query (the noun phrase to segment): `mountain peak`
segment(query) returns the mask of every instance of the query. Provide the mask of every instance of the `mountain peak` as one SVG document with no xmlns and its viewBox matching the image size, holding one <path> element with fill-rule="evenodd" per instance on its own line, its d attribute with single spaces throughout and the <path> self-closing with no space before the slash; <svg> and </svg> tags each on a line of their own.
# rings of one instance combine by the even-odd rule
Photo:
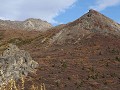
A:
<svg viewBox="0 0 120 90">
<path fill-rule="evenodd" d="M 87 30 L 97 29 L 98 31 L 98 29 L 101 30 L 107 30 L 111 31 L 109 30 L 116 31 L 120 31 L 120 25 L 108 17 L 95 10 L 91 9 L 90 9 L 88 13 L 84 14 L 83 16 L 76 20 L 68 24 L 70 26 L 79 25 L 79 27 L 84 29 Z"/>
<path fill-rule="evenodd" d="M 96 13 L 97 12 L 98 14 L 98 11 L 94 10 L 95 9 L 91 9 L 90 8 L 89 13 Z"/>
<path fill-rule="evenodd" d="M 93 9 L 90 9 L 88 13 L 87 12 L 88 17 L 92 16 L 93 15 L 100 15 L 102 14 L 97 11 Z"/>
<path fill-rule="evenodd" d="M 47 29 L 52 27 L 52 25 L 46 21 L 40 20 L 42 19 L 28 18 L 30 19 L 26 19 L 23 23 L 24 27 L 26 28 L 30 28 L 38 30 L 43 30 L 41 29 L 47 30 Z"/>
<path fill-rule="evenodd" d="M 76 20 L 72 22 L 67 24 L 60 32 L 56 34 L 57 35 L 52 38 L 54 39 L 51 39 L 50 43 L 51 43 L 55 42 L 59 44 L 64 43 L 66 43 L 66 41 L 70 41 L 72 42 L 78 40 L 80 40 L 85 37 L 89 35 L 98 34 L 98 33 L 104 35 L 112 34 L 113 35 L 119 35 L 120 37 L 120 25 L 111 19 L 96 11 L 92 9 L 90 9 L 88 13 L 84 14 L 83 16 Z"/>
</svg>

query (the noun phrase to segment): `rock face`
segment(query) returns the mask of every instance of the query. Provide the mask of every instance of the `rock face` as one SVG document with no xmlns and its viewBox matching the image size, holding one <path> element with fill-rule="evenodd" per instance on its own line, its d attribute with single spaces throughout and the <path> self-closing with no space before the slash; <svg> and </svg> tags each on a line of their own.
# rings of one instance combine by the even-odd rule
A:
<svg viewBox="0 0 120 90">
<path fill-rule="evenodd" d="M 21 30 L 30 30 L 41 31 L 45 31 L 53 26 L 49 23 L 45 21 L 43 21 L 40 19 L 28 18 L 30 19 L 28 19 L 24 21 L 16 21 L 4 20 L 0 20 L 0 29 L 2 30 L 3 29 L 7 30 L 8 29 Z"/>
<path fill-rule="evenodd" d="M 11 79 L 15 79 L 15 80 L 20 78 L 21 76 L 22 75 L 27 76 L 29 72 L 34 72 L 35 68 L 39 67 L 38 66 L 38 63 L 32 60 L 32 59 L 29 53 L 23 50 L 21 50 L 15 45 L 10 44 L 8 48 L 3 52 L 3 54 L 0 58 L 0 84 L 6 83 Z"/>
</svg>

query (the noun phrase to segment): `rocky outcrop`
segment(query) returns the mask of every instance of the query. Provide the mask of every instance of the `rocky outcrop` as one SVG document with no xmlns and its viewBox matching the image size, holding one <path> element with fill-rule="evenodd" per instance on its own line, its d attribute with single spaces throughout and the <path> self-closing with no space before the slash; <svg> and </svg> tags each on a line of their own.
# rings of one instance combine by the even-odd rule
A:
<svg viewBox="0 0 120 90">
<path fill-rule="evenodd" d="M 10 29 L 17 30 L 27 30 L 32 31 L 30 30 L 41 31 L 45 31 L 53 26 L 49 23 L 45 21 L 43 21 L 40 19 L 28 18 L 30 19 L 28 19 L 24 21 L 16 21 L 4 20 L 0 20 L 0 29 L 3 30 L 4 29 L 5 30 L 9 29 L 10 31 Z"/>
<path fill-rule="evenodd" d="M 10 44 L 8 48 L 4 51 L 2 56 L 0 58 L 0 85 L 4 83 L 6 83 L 11 79 L 15 79 L 13 80 L 19 79 L 22 75 L 26 76 L 29 74 L 27 73 L 34 72 L 37 67 L 38 67 L 38 63 L 33 60 L 32 59 L 32 58 L 29 53 L 23 50 L 21 50 L 15 45 Z"/>
</svg>

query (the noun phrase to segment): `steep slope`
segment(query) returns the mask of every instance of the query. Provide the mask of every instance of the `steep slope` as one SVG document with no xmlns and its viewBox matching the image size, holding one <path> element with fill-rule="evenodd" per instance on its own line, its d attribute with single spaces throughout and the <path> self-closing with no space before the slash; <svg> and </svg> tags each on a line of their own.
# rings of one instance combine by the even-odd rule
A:
<svg viewBox="0 0 120 90">
<path fill-rule="evenodd" d="M 32 30 L 45 31 L 53 26 L 49 23 L 45 21 L 43 21 L 40 19 L 28 18 L 30 19 L 28 19 L 24 21 L 16 21 L 4 20 L 0 20 L 0 30 L 5 30 L 9 29 L 10 31 L 10 29 L 17 30 L 30 30 L 28 31 Z"/>
<path fill-rule="evenodd" d="M 45 38 L 38 37 L 31 46 L 27 49 L 32 48 L 30 51 L 31 53 L 33 58 L 38 61 L 40 67 L 38 71 L 36 76 L 32 75 L 32 76 L 36 82 L 45 83 L 46 87 L 46 89 L 51 90 L 119 90 L 120 86 L 120 73 L 120 41 L 120 29 L 119 24 L 118 24 L 112 20 L 96 11 L 92 10 L 91 10 L 86 14 L 84 15 L 80 18 L 72 22 L 65 25 L 59 26 L 56 27 L 51 29 L 43 35 L 44 37 Z M 40 43 L 43 39 L 45 43 Z M 42 46 L 43 44 L 43 48 L 41 48 Z M 40 45 L 41 47 L 38 46 Z"/>
<path fill-rule="evenodd" d="M 93 34 L 96 33 L 100 33 L 106 35 L 111 34 L 120 36 L 120 28 L 119 24 L 115 22 L 107 17 L 94 10 L 89 10 L 89 12 L 78 19 L 72 22 L 67 24 L 59 33 L 55 33 L 57 34 L 51 39 L 50 43 L 52 43 L 56 42 L 58 44 L 66 43 L 67 42 L 65 41 L 74 43 L 78 41 L 79 41 L 84 37 L 88 37 Z"/>
</svg>

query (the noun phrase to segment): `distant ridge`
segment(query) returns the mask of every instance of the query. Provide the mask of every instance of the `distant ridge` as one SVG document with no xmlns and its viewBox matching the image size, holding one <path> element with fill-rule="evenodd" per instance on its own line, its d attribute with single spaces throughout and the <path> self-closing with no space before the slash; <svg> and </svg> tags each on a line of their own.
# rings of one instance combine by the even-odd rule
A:
<svg viewBox="0 0 120 90">
<path fill-rule="evenodd" d="M 30 19 L 26 19 L 25 21 L 16 21 L 4 20 L 0 20 L 0 30 L 6 30 L 8 29 L 11 30 L 9 29 L 13 30 L 11 29 L 16 30 L 27 30 L 32 31 L 30 30 L 41 31 L 45 31 L 50 28 L 52 27 L 52 25 L 46 21 L 43 21 L 40 19 L 28 18 Z"/>
</svg>

